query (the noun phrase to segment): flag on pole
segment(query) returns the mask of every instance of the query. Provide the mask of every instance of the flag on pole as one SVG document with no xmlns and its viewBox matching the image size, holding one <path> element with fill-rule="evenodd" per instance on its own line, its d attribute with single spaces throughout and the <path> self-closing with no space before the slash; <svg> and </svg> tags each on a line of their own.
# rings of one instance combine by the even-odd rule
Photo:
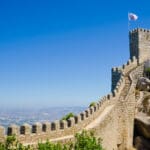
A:
<svg viewBox="0 0 150 150">
<path fill-rule="evenodd" d="M 131 20 L 135 21 L 139 18 L 138 17 L 136 14 L 132 13 L 128 13 L 128 19 Z"/>
</svg>

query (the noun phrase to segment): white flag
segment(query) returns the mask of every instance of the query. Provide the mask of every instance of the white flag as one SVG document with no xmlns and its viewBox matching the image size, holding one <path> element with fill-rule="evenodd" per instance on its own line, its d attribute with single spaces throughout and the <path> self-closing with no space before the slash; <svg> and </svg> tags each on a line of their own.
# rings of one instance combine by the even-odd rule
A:
<svg viewBox="0 0 150 150">
<path fill-rule="evenodd" d="M 134 20 L 135 22 L 138 18 L 139 17 L 135 14 L 133 13 L 128 13 L 128 19 L 130 20 Z"/>
</svg>

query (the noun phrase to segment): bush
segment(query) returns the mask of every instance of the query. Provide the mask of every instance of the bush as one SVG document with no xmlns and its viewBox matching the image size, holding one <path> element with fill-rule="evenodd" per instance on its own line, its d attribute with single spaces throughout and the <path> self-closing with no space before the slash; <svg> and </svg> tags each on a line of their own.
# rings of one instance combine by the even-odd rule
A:
<svg viewBox="0 0 150 150">
<path fill-rule="evenodd" d="M 0 143 L 0 150 L 32 150 L 30 146 L 24 146 L 16 140 L 16 139 L 15 135 L 11 135 L 13 136 L 7 136 L 6 141 L 5 139 L 5 143 Z"/>
<path fill-rule="evenodd" d="M 74 145 L 74 150 L 103 150 L 102 146 L 101 145 L 101 139 L 96 139 L 96 137 L 94 137 L 94 133 L 92 132 L 88 133 L 87 131 L 82 131 L 82 133 L 77 133 L 75 137 L 76 138 L 75 147 Z"/>
<path fill-rule="evenodd" d="M 74 117 L 74 114 L 72 113 L 68 113 L 68 114 L 64 116 L 61 120 L 68 120 L 72 117 Z"/>
<path fill-rule="evenodd" d="M 91 102 L 89 106 L 90 107 L 97 105 L 96 104 L 96 102 Z"/>
<path fill-rule="evenodd" d="M 67 145 L 68 144 L 55 143 L 51 143 L 48 141 L 45 143 L 39 143 L 38 146 L 38 150 L 72 150 L 70 145 L 69 144 Z"/>
<path fill-rule="evenodd" d="M 145 71 L 146 72 L 150 72 L 150 68 L 146 68 Z"/>
<path fill-rule="evenodd" d="M 48 142 L 48 141 L 45 143 L 39 143 L 38 146 L 38 150 L 104 150 L 101 145 L 101 141 L 100 139 L 96 139 L 96 137 L 94 137 L 94 133 L 93 132 L 89 132 L 89 134 L 86 130 L 82 131 L 82 133 L 77 133 L 75 136 L 75 140 L 74 144 L 73 142 L 67 144 L 63 144 L 57 143 L 56 144 Z"/>
<path fill-rule="evenodd" d="M 65 144 L 57 143 L 52 143 L 48 141 L 45 143 L 39 143 L 37 147 L 37 150 L 104 150 L 101 145 L 101 141 L 100 139 L 96 139 L 93 132 L 82 131 L 82 133 L 77 133 L 75 136 L 75 140 L 76 141 Z M 15 137 L 16 136 L 8 136 L 5 142 L 6 143 L 0 143 L 0 150 L 34 150 L 35 148 L 31 146 L 23 146 L 22 144 L 18 143 Z"/>
</svg>

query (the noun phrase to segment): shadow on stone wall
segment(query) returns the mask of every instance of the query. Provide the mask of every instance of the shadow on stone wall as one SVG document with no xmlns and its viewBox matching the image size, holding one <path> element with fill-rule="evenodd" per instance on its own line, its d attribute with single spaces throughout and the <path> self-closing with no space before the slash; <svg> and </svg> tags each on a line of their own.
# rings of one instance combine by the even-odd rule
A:
<svg viewBox="0 0 150 150">
<path fill-rule="evenodd" d="M 145 124 L 141 124 L 138 120 L 135 120 L 135 122 L 134 129 L 135 127 L 134 132 L 134 141 L 133 139 L 134 144 L 133 142 L 135 148 L 138 150 L 150 150 L 150 139 L 144 136 L 143 132 L 138 130 L 140 129 L 144 130 L 143 125 Z M 150 128 L 149 129 L 150 131 Z"/>
</svg>

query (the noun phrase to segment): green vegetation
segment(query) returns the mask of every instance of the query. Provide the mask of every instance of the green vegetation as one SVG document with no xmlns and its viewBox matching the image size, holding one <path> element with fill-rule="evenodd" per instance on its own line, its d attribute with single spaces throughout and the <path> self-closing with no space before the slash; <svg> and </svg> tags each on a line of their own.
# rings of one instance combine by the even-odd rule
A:
<svg viewBox="0 0 150 150">
<path fill-rule="evenodd" d="M 45 143 L 40 143 L 38 144 L 38 148 L 36 149 L 41 150 L 72 150 L 71 147 L 71 145 L 67 144 L 69 145 L 65 145 L 64 143 L 64 145 L 59 143 L 53 144 L 55 143 L 51 143 L 48 141 Z"/>
<path fill-rule="evenodd" d="M 74 146 L 74 150 L 104 150 L 101 145 L 101 139 L 96 139 L 96 137 L 95 137 L 93 132 L 88 133 L 87 131 L 82 131 L 82 133 L 77 133 L 75 136 L 75 140 L 76 138 Z"/>
<path fill-rule="evenodd" d="M 5 142 L 6 143 L 0 143 L 0 150 L 36 150 L 34 149 L 39 150 L 104 150 L 101 145 L 101 141 L 100 139 L 96 139 L 93 132 L 82 131 L 82 133 L 77 133 L 75 136 L 75 140 L 74 142 L 70 142 L 66 144 L 56 143 L 52 143 L 48 141 L 45 143 L 39 143 L 37 147 L 38 148 L 36 148 L 32 146 L 23 146 L 22 144 L 18 143 L 15 137 L 16 136 L 8 136 Z"/>
<path fill-rule="evenodd" d="M 31 146 L 26 146 L 26 147 L 19 143 L 16 139 L 15 135 L 11 136 L 7 136 L 7 138 L 5 142 L 4 143 L 0 143 L 0 150 L 33 150 L 29 147 Z"/>
<path fill-rule="evenodd" d="M 97 105 L 96 104 L 96 102 L 91 102 L 89 106 L 90 107 Z"/>
<path fill-rule="evenodd" d="M 150 68 L 146 68 L 145 71 L 146 72 L 150 72 Z"/>
<path fill-rule="evenodd" d="M 72 113 L 68 113 L 68 114 L 64 116 L 61 120 L 68 120 L 72 117 L 74 117 L 74 114 Z"/>
</svg>

